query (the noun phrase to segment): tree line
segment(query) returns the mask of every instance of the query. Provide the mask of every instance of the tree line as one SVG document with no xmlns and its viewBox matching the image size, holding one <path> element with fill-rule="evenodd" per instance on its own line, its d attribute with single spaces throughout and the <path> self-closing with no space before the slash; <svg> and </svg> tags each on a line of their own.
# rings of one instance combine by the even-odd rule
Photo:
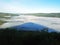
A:
<svg viewBox="0 0 60 45">
<path fill-rule="evenodd" d="M 60 45 L 60 33 L 56 32 L 52 32 L 42 31 L 25 31 L 20 29 L 20 30 L 13 29 L 9 28 L 11 29 L 7 28 L 5 29 L 0 29 L 0 45 Z"/>
</svg>

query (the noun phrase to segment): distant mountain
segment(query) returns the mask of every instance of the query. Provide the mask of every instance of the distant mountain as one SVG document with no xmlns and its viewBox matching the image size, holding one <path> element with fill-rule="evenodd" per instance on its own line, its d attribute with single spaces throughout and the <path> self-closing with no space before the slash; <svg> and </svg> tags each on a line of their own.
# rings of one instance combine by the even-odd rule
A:
<svg viewBox="0 0 60 45">
<path fill-rule="evenodd" d="M 45 26 L 37 24 L 30 22 L 27 23 L 24 23 L 24 24 L 12 27 L 10 28 L 14 28 L 18 30 L 30 31 L 39 31 L 44 30 L 48 30 L 48 32 L 56 31 Z"/>
</svg>

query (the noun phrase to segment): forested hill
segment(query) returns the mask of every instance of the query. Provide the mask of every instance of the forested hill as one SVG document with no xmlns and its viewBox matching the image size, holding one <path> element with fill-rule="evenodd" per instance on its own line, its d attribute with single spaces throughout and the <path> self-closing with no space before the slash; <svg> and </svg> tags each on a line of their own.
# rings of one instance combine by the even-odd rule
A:
<svg viewBox="0 0 60 45">
<path fill-rule="evenodd" d="M 0 45 L 60 45 L 60 33 L 54 32 L 48 33 L 50 32 L 44 31 L 39 31 L 41 32 L 37 31 L 24 31 L 20 29 L 19 31 L 15 29 L 13 29 L 9 28 L 11 29 L 6 28 L 8 29 L 0 29 Z"/>
<path fill-rule="evenodd" d="M 18 14 L 8 13 L 4 13 L 0 12 L 0 25 L 1 25 L 6 22 L 5 21 L 1 19 L 9 19 L 13 16 L 18 16 Z M 7 17 L 6 18 L 6 16 L 7 16 Z"/>
<path fill-rule="evenodd" d="M 0 12 L 0 18 L 6 16 L 15 16 L 19 14 L 9 13 L 4 13 Z"/>
<path fill-rule="evenodd" d="M 33 15 L 38 16 L 49 17 L 60 17 L 60 13 L 31 13 L 27 14 L 24 15 Z"/>
<path fill-rule="evenodd" d="M 25 13 L 20 13 L 21 16 L 22 15 L 32 15 L 37 16 L 48 17 L 59 17 L 60 19 L 60 13 L 29 13 L 23 14 Z M 15 14 L 9 13 L 0 13 L 0 17 L 7 16 L 7 15 L 10 16 L 8 15 L 13 16 L 19 15 L 20 14 Z"/>
</svg>

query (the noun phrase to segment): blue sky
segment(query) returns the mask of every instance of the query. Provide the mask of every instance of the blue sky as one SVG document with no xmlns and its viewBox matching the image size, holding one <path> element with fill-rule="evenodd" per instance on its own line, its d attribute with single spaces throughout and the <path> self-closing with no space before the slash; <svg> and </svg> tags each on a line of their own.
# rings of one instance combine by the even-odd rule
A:
<svg viewBox="0 0 60 45">
<path fill-rule="evenodd" d="M 53 13 L 60 12 L 60 0 L 0 0 L 0 12 L 15 13 Z"/>
</svg>

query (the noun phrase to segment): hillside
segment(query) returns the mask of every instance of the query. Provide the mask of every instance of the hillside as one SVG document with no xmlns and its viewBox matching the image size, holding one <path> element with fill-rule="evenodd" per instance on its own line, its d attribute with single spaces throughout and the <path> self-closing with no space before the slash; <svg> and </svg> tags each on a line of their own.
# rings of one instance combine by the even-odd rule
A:
<svg viewBox="0 0 60 45">
<path fill-rule="evenodd" d="M 19 14 L 7 13 L 0 13 L 0 18 L 4 18 L 4 16 L 17 16 Z"/>
<path fill-rule="evenodd" d="M 49 32 L 58 32 L 53 29 L 47 27 L 43 25 L 38 24 L 31 22 L 27 22 L 29 23 L 25 23 L 21 25 L 10 27 L 18 30 L 22 29 L 20 30 L 29 31 L 38 31 L 45 30 Z"/>
<path fill-rule="evenodd" d="M 19 15 L 33 15 L 38 16 L 49 17 L 60 17 L 60 13 L 30 13 L 22 14 L 22 13 Z M 6 13 L 0 13 L 0 17 L 9 16 L 18 16 L 18 14 Z"/>
<path fill-rule="evenodd" d="M 49 17 L 60 17 L 60 13 L 25 13 L 27 14 L 22 13 L 24 14 L 20 13 L 20 15 L 31 15 L 38 16 Z M 18 16 L 18 14 L 6 13 L 0 13 L 0 18 L 6 16 Z"/>
<path fill-rule="evenodd" d="M 60 33 L 54 32 L 49 33 L 49 32 L 44 31 L 38 32 L 40 31 L 22 31 L 21 28 L 18 32 L 16 29 L 10 29 L 6 28 L 8 29 L 0 29 L 0 45 L 60 45 Z"/>
<path fill-rule="evenodd" d="M 0 21 L 0 25 L 1 25 L 6 22 L 1 20 Z"/>
<path fill-rule="evenodd" d="M 9 19 L 13 16 L 18 16 L 18 14 L 6 13 L 0 13 L 0 24 L 1 26 L 4 22 L 5 23 L 4 19 Z"/>
<path fill-rule="evenodd" d="M 49 17 L 59 17 L 60 19 L 60 13 L 30 13 L 28 14 L 23 14 L 26 15 L 31 15 L 38 16 Z"/>
</svg>

